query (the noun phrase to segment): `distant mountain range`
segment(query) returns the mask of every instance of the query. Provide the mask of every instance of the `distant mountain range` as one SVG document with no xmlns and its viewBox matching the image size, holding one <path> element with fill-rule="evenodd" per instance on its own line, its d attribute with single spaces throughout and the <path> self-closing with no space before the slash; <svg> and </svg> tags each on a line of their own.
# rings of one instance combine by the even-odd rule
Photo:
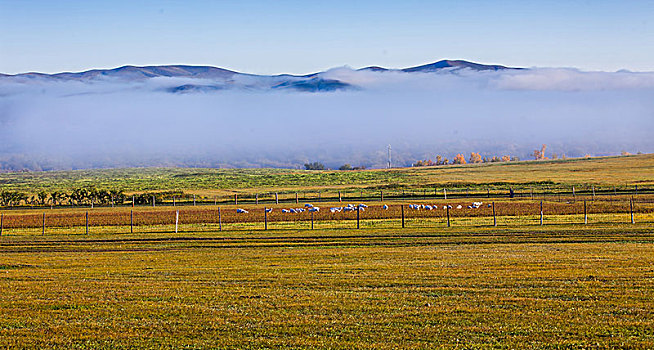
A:
<svg viewBox="0 0 654 350">
<path fill-rule="evenodd" d="M 165 65 L 161 66 L 127 66 L 111 69 L 97 69 L 80 72 L 68 72 L 49 74 L 32 72 L 13 75 L 0 74 L 0 79 L 9 79 L 20 82 L 57 81 L 74 81 L 89 82 L 106 79 L 129 82 L 163 77 L 168 78 L 201 79 L 205 81 L 196 83 L 191 82 L 165 88 L 167 92 L 178 93 L 207 92 L 229 89 L 238 87 L 253 89 L 286 89 L 309 92 L 344 90 L 357 88 L 349 83 L 324 77 L 326 72 L 320 72 L 304 75 L 293 75 L 289 74 L 275 75 L 259 75 L 238 72 L 211 66 Z M 375 66 L 358 69 L 358 71 L 424 73 L 430 73 L 444 71 L 457 71 L 465 69 L 476 71 L 490 71 L 522 69 L 497 65 L 487 65 L 461 60 L 442 60 L 433 63 L 401 69 L 391 69 Z"/>
</svg>

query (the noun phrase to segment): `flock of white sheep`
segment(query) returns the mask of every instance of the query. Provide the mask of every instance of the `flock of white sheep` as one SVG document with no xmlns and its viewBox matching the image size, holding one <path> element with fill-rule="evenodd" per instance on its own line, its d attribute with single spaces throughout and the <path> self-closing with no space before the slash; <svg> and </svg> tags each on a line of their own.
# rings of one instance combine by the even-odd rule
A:
<svg viewBox="0 0 654 350">
<path fill-rule="evenodd" d="M 439 206 L 437 205 L 432 205 L 414 204 L 410 204 L 409 207 L 410 209 L 419 210 L 434 210 L 439 208 Z M 468 209 L 475 209 L 480 208 L 483 204 L 483 202 L 473 202 L 472 204 L 467 206 Z M 448 209 L 453 209 L 453 205 L 447 205 L 442 207 L 444 210 L 450 208 Z M 456 209 L 462 209 L 463 207 L 462 205 L 458 205 L 457 204 Z M 491 207 L 493 205 L 489 204 L 488 203 L 488 207 Z"/>
<path fill-rule="evenodd" d="M 349 204 L 342 207 L 334 207 L 330 208 L 330 213 L 336 213 L 359 210 L 360 211 L 364 211 L 368 206 L 364 204 L 355 205 L 353 204 Z M 281 213 L 301 213 L 306 211 L 311 212 L 319 212 L 320 208 L 308 203 L 302 208 L 297 208 L 281 209 Z M 434 210 L 439 208 L 439 205 L 417 204 L 411 204 L 407 207 L 414 210 Z M 469 209 L 475 209 L 480 208 L 483 204 L 483 202 L 474 202 L 466 207 Z M 237 213 L 249 213 L 246 209 L 237 208 Z M 273 212 L 273 208 L 266 208 L 264 212 L 269 213 Z M 452 205 L 442 206 L 443 209 L 453 209 Z M 381 209 L 388 210 L 389 206 L 384 204 Z M 458 205 L 455 209 L 462 209 L 463 205 Z M 490 203 L 487 207 L 491 207 Z"/>
<path fill-rule="evenodd" d="M 358 204 L 360 205 L 356 206 L 353 204 L 348 204 L 347 206 L 341 207 L 334 207 L 330 208 L 330 212 L 333 213 L 345 211 L 354 211 L 358 209 L 360 211 L 365 211 L 365 209 L 369 207 L 368 206 L 364 204 Z"/>
</svg>

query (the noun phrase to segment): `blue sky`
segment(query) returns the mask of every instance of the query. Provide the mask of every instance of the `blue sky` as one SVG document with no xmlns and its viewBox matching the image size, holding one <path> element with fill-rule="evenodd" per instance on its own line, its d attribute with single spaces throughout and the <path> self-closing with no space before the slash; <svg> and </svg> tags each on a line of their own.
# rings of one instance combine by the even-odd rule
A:
<svg viewBox="0 0 654 350">
<path fill-rule="evenodd" d="M 496 63 L 514 66 L 575 67 L 586 70 L 617 70 L 654 71 L 654 1 L 383 1 L 127 1 L 46 1 L 0 0 L 0 72 L 13 73 L 30 71 L 53 72 L 115 67 L 127 64 L 141 65 L 160 64 L 202 64 L 261 74 L 286 73 L 305 73 L 346 65 L 356 68 L 369 65 L 405 67 L 444 59 L 465 59 L 483 63 Z"/>
</svg>

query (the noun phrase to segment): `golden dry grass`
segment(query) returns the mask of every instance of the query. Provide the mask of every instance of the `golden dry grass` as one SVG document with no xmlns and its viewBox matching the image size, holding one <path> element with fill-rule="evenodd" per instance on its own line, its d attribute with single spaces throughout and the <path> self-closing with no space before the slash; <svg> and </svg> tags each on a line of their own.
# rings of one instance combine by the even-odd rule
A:
<svg viewBox="0 0 654 350">
<path fill-rule="evenodd" d="M 630 226 L 572 226 L 525 229 L 390 229 L 245 232 L 126 235 L 74 236 L 66 235 L 2 237 L 0 248 L 0 347 L 16 348 L 302 348 L 369 349 L 420 348 L 574 348 L 609 347 L 654 348 L 654 233 L 649 225 Z"/>
</svg>

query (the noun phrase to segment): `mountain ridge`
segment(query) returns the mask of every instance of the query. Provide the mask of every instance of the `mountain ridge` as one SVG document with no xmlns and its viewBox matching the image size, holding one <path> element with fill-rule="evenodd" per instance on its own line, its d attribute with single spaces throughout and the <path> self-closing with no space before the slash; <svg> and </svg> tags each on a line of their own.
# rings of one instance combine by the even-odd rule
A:
<svg viewBox="0 0 654 350">
<path fill-rule="evenodd" d="M 51 78 L 65 80 L 77 80 L 92 79 L 102 77 L 116 77 L 134 79 L 144 79 L 158 77 L 176 77 L 209 79 L 222 78 L 229 78 L 236 75 L 260 77 L 291 78 L 312 78 L 327 71 L 306 74 L 291 74 L 287 73 L 274 75 L 268 75 L 245 73 L 214 66 L 202 65 L 186 65 L 177 64 L 173 65 L 150 65 L 144 66 L 126 65 L 114 68 L 102 69 L 93 69 L 77 72 L 42 73 L 38 72 L 30 72 L 14 74 L 8 74 L 0 73 L 0 77 L 34 77 Z M 383 72 L 388 71 L 412 73 L 417 72 L 433 72 L 445 69 L 469 69 L 481 71 L 486 70 L 523 69 L 498 65 L 488 65 L 462 60 L 441 60 L 427 64 L 399 69 L 387 68 L 379 66 L 372 66 L 356 69 L 360 71 L 372 71 Z"/>
<path fill-rule="evenodd" d="M 177 85 L 159 88 L 159 90 L 175 94 L 206 93 L 240 88 L 250 90 L 292 90 L 310 93 L 360 89 L 349 82 L 330 77 L 329 70 L 300 75 L 289 74 L 267 75 L 250 74 L 213 66 L 177 65 L 137 66 L 129 65 L 108 69 L 94 69 L 78 72 L 63 72 L 50 74 L 34 72 L 6 75 L 0 74 L 0 80 L 13 80 L 20 83 L 36 83 L 52 81 L 57 82 L 66 82 L 70 81 L 88 83 L 92 83 L 109 79 L 117 83 L 139 82 L 154 78 L 173 78 L 186 79 Z M 391 69 L 378 66 L 368 66 L 355 71 L 414 73 L 433 73 L 441 71 L 455 71 L 466 69 L 477 71 L 494 71 L 508 69 L 518 69 L 497 65 L 488 65 L 460 60 L 441 60 L 432 63 L 401 69 Z"/>
</svg>

